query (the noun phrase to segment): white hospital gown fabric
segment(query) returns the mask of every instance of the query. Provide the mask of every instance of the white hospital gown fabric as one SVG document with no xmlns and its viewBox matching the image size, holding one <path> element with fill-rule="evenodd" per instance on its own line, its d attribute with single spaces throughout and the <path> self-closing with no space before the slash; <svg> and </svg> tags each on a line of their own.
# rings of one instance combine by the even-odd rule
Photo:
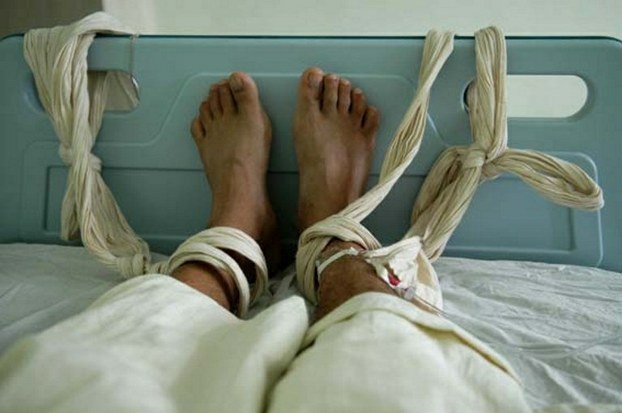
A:
<svg viewBox="0 0 622 413">
<path fill-rule="evenodd" d="M 528 411 L 521 387 L 504 361 L 467 333 L 440 317 L 427 313 L 396 297 L 378 293 L 368 293 L 355 297 L 309 328 L 309 316 L 304 300 L 297 295 L 278 302 L 249 320 L 239 320 L 208 297 L 168 276 L 154 274 L 135 278 L 112 289 L 93 304 L 88 310 L 37 335 L 24 339 L 9 350 L 0 361 L 0 411 L 5 412 L 270 412 L 521 412 Z"/>
<path fill-rule="evenodd" d="M 260 412 L 267 391 L 295 355 L 307 328 L 306 310 L 302 299 L 289 300 L 276 304 L 249 321 L 241 321 L 209 298 L 171 277 L 160 275 L 148 275 L 128 281 L 109 291 L 86 311 L 35 336 L 25 339 L 7 352 L 0 362 L 0 411 L 5 412 L 240 412 Z"/>
<path fill-rule="evenodd" d="M 298 355 L 273 392 L 270 412 L 472 412 L 530 412 L 524 400 L 521 387 L 507 363 L 470 335 L 448 321 L 423 311 L 400 298 L 380 293 L 367 293 L 353 298 L 312 327 L 307 334 L 304 345 L 314 340 L 314 344 Z"/>
</svg>

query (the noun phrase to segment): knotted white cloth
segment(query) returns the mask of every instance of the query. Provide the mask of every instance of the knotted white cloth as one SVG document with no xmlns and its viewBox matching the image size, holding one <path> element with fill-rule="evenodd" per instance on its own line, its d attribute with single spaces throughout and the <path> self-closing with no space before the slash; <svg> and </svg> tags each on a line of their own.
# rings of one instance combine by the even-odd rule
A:
<svg viewBox="0 0 622 413">
<path fill-rule="evenodd" d="M 345 209 L 307 229 L 300 237 L 297 258 L 298 284 L 309 300 L 317 302 L 317 282 L 313 265 L 319 254 L 333 237 L 346 241 L 356 242 L 368 250 L 361 256 L 375 268 L 378 275 L 387 281 L 389 272 L 398 279 L 391 284 L 404 296 L 416 290 L 417 297 L 442 310 L 442 298 L 437 275 L 430 264 L 442 254 L 446 244 L 466 211 L 479 184 L 504 172 L 514 173 L 545 197 L 564 206 L 594 210 L 601 208 L 604 202 L 601 189 L 586 173 L 574 164 L 536 151 L 507 149 L 506 87 L 506 51 L 503 33 L 497 27 L 489 27 L 475 33 L 475 43 L 477 78 L 468 92 L 469 113 L 474 144 L 467 146 L 454 146 L 444 151 L 433 166 L 420 190 L 412 212 L 411 226 L 401 241 L 385 248 L 359 223 L 373 211 L 391 189 L 417 154 L 424 131 L 431 86 L 453 48 L 453 33 L 429 31 L 424 46 L 417 92 L 397 131 L 385 157 L 378 184 Z"/>
<path fill-rule="evenodd" d="M 84 246 L 101 262 L 117 270 L 127 277 L 156 272 L 170 274 L 176 268 L 188 261 L 201 261 L 233 274 L 240 293 L 237 313 L 244 316 L 249 306 L 267 287 L 267 265 L 261 249 L 252 238 L 237 229 L 221 227 L 208 229 L 193 236 L 180 245 L 168 261 L 152 264 L 148 245 L 132 230 L 101 175 L 101 160 L 91 152 L 101 125 L 108 89 L 108 75 L 100 72 L 91 77 L 93 92 L 89 97 L 87 70 L 87 54 L 96 32 L 123 33 L 134 33 L 106 13 L 97 12 L 71 25 L 29 31 L 24 38 L 24 54 L 34 76 L 41 103 L 48 114 L 60 141 L 59 155 L 68 168 L 67 189 L 63 200 L 61 216 L 61 237 L 67 240 L 81 236 Z M 251 261 L 256 265 L 256 280 L 252 294 L 244 273 L 236 261 L 219 249 L 233 250 Z"/>
<path fill-rule="evenodd" d="M 604 205 L 602 190 L 582 169 L 571 163 L 537 151 L 512 149 L 507 147 L 506 80 L 506 49 L 503 33 L 495 26 L 476 32 L 475 38 L 476 66 L 477 72 L 476 83 L 468 89 L 467 96 L 473 141 L 473 145 L 450 147 L 441 154 L 429 172 L 419 193 L 413 209 L 411 221 L 412 225 L 406 236 L 420 235 L 423 239 L 423 248 L 427 257 L 434 261 L 440 257 L 451 235 L 461 220 L 479 184 L 484 181 L 494 179 L 502 173 L 514 173 L 543 196 L 556 203 L 564 206 L 595 211 Z"/>
</svg>

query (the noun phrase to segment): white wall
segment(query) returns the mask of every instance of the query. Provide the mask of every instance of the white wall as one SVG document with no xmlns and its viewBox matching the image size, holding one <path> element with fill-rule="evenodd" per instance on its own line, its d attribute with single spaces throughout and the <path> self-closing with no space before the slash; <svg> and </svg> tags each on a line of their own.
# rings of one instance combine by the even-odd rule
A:
<svg viewBox="0 0 622 413">
<path fill-rule="evenodd" d="M 492 24 L 500 25 L 508 35 L 556 34 L 565 35 L 606 35 L 622 38 L 622 0 L 384 0 L 184 0 L 180 1 L 158 0 L 103 0 L 104 9 L 145 33 L 208 34 L 249 34 L 384 35 L 423 34 L 430 28 L 451 29 L 460 34 L 471 34 L 479 28 Z"/>
<path fill-rule="evenodd" d="M 432 28 L 449 29 L 464 35 L 472 35 L 477 29 L 492 24 L 500 26 L 507 35 L 602 35 L 622 38 L 622 0 L 337 0 L 77 0 L 0 0 L 0 36 L 30 28 L 68 23 L 101 8 L 142 33 L 193 34 L 302 35 L 422 35 Z M 510 116 L 555 116 L 572 113 L 576 100 L 584 101 L 586 94 L 585 86 L 570 79 L 556 81 L 546 80 L 546 90 L 529 79 L 510 79 L 508 86 L 508 110 Z M 538 98 L 538 93 L 546 93 L 547 99 Z"/>
<path fill-rule="evenodd" d="M 622 0 L 382 0 L 188 0 L 180 1 L 154 0 L 103 0 L 104 9 L 143 33 L 293 35 L 421 35 L 433 28 L 448 29 L 464 35 L 471 35 L 480 28 L 493 24 L 500 26 L 507 35 L 605 35 L 622 39 Z M 508 83 L 508 115 L 512 117 L 562 117 L 571 115 L 581 108 L 587 96 L 586 85 L 577 78 L 557 78 L 547 77 L 538 79 L 510 76 Z"/>
</svg>

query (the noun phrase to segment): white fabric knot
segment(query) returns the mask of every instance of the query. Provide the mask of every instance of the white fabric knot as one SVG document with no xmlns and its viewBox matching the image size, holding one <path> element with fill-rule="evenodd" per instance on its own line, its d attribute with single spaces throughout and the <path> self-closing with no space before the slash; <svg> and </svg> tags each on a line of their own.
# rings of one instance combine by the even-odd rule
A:
<svg viewBox="0 0 622 413">
<path fill-rule="evenodd" d="M 77 156 L 75 151 L 72 148 L 65 145 L 60 145 L 59 150 L 59 155 L 64 163 L 66 165 L 71 167 L 81 161 L 86 160 L 87 166 L 90 169 L 101 173 L 101 166 L 102 162 L 98 157 L 91 153 L 89 153 L 87 157 Z"/>
<path fill-rule="evenodd" d="M 505 148 L 503 151 L 491 156 L 489 152 L 476 143 L 475 143 L 460 152 L 460 161 L 463 169 L 479 168 L 481 176 L 484 180 L 491 180 L 496 178 L 502 172 L 495 163 L 496 159 L 503 153 L 505 152 Z"/>
<path fill-rule="evenodd" d="M 474 144 L 466 149 L 463 153 L 461 157 L 461 161 L 463 169 L 476 168 L 481 168 L 487 161 L 487 154 L 485 150 L 478 145 Z"/>
<path fill-rule="evenodd" d="M 482 166 L 481 170 L 481 174 L 482 180 L 492 180 L 498 177 L 502 172 L 498 166 L 496 165 L 495 160 L 492 160 L 487 162 Z"/>
</svg>

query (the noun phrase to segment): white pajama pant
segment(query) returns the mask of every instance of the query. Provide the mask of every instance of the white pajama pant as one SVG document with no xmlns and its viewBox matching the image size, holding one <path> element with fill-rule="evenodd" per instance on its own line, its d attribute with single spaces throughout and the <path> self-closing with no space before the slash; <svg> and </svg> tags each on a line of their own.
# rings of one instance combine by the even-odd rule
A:
<svg viewBox="0 0 622 413">
<path fill-rule="evenodd" d="M 304 300 L 296 295 L 273 305 L 250 320 L 239 320 L 208 297 L 168 276 L 146 275 L 126 282 L 109 291 L 84 312 L 37 335 L 22 340 L 0 358 L 0 412 L 230 412 L 234 413 L 257 412 L 375 412 L 501 412 L 508 413 L 529 411 L 520 385 L 513 371 L 503 359 L 476 339 L 444 318 L 426 312 L 399 298 L 379 293 L 366 293 L 353 298 L 309 328 L 309 316 Z"/>
</svg>

